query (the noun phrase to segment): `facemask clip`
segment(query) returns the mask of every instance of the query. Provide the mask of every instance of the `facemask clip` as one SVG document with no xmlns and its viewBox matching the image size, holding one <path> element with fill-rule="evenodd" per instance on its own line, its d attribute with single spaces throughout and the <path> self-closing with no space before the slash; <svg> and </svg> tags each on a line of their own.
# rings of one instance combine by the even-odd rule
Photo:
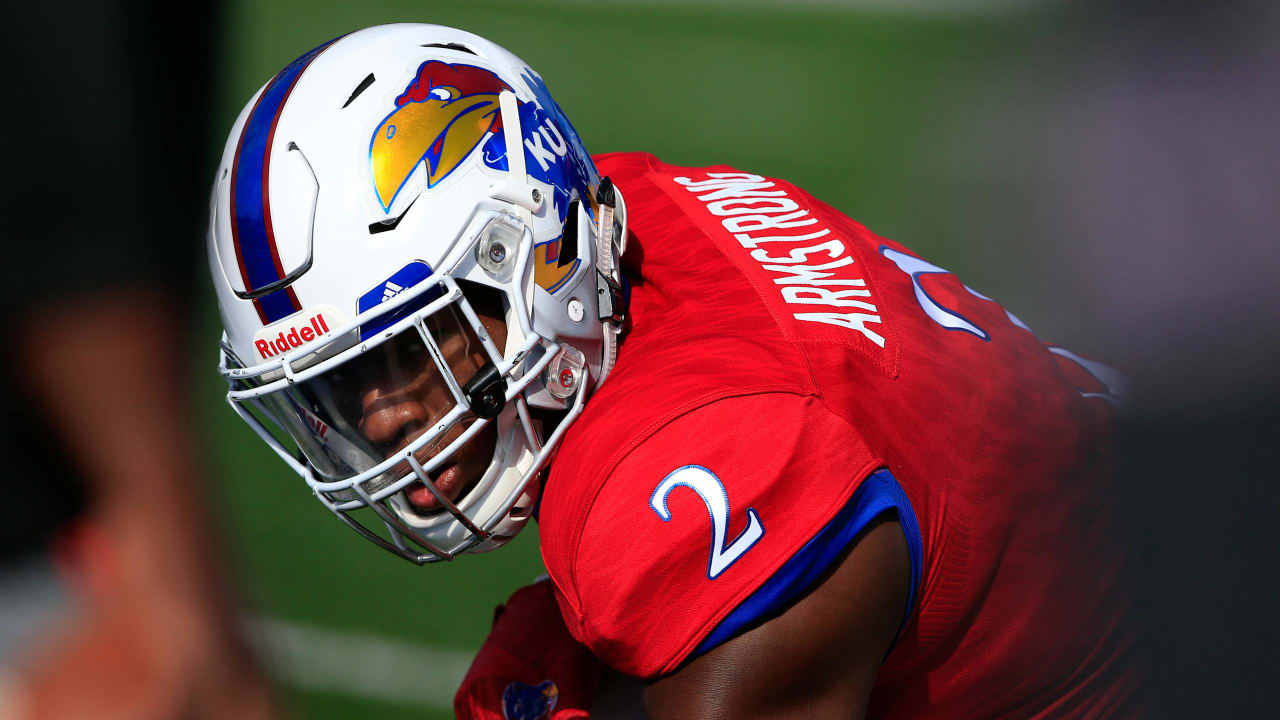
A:
<svg viewBox="0 0 1280 720">
<path fill-rule="evenodd" d="M 493 363 L 487 363 L 461 388 L 473 413 L 480 418 L 492 419 L 498 416 L 505 406 L 507 389 L 506 382 Z"/>
</svg>

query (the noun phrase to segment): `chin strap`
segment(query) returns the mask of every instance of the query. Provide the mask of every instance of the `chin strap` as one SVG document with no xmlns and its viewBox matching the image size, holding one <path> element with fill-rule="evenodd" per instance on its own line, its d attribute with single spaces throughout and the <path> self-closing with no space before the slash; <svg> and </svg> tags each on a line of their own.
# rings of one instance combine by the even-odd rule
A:
<svg viewBox="0 0 1280 720">
<path fill-rule="evenodd" d="M 621 194 L 614 186 L 610 178 L 606 176 L 601 181 L 595 195 L 599 207 L 595 249 L 599 316 L 603 329 L 603 355 L 601 365 L 601 376 L 596 386 L 604 381 L 616 362 L 618 339 L 626 313 L 626 299 L 621 286 L 620 262 L 626 246 L 626 208 Z"/>
</svg>

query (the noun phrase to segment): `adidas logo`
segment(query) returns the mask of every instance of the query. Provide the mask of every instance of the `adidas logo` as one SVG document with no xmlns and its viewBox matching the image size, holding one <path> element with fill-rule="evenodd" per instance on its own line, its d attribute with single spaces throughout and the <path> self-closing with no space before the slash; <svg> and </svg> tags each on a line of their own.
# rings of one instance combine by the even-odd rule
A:
<svg viewBox="0 0 1280 720">
<path fill-rule="evenodd" d="M 391 299 L 404 290 L 404 287 L 389 280 L 384 285 L 381 302 L 385 302 Z"/>
</svg>

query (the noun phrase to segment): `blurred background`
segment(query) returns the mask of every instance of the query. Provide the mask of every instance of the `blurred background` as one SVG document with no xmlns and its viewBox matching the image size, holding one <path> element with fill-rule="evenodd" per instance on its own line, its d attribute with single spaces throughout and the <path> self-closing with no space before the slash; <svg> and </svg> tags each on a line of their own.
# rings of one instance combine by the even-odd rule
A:
<svg viewBox="0 0 1280 720">
<path fill-rule="evenodd" d="M 583 0 L 368 0 L 362 3 L 234 0 L 216 13 L 211 135 L 190 140 L 212 169 L 236 115 L 257 88 L 300 53 L 353 28 L 393 21 L 433 22 L 468 29 L 506 46 L 538 69 L 592 152 L 643 150 L 680 165 L 724 164 L 793 181 L 883 235 L 902 242 L 1017 313 L 1042 338 L 1128 371 L 1138 393 L 1121 438 L 1125 466 L 1116 497 L 1128 507 L 1147 624 L 1145 649 L 1160 717 L 1229 716 L 1269 709 L 1277 633 L 1275 551 L 1280 539 L 1280 493 L 1276 487 L 1280 336 L 1277 233 L 1280 179 L 1280 26 L 1274 3 L 1125 2 L 1029 0 L 615 0 L 605 4 Z M 494 606 L 542 572 L 533 530 L 497 554 L 419 569 L 361 540 L 332 518 L 226 405 L 214 362 L 219 325 L 206 273 L 199 268 L 191 387 L 207 460 L 213 520 L 247 611 L 249 633 L 291 714 L 300 718 L 449 718 L 453 690 L 490 625 Z M 202 237 L 172 238 L 192 245 L 192 262 L 203 256 Z"/>
</svg>

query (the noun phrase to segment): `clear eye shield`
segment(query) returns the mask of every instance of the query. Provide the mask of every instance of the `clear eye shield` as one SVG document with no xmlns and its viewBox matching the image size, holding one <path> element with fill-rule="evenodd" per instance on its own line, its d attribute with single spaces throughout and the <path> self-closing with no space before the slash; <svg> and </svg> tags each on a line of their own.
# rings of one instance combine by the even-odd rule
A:
<svg viewBox="0 0 1280 720">
<path fill-rule="evenodd" d="M 367 471 L 401 451 L 428 430 L 442 430 L 442 438 L 450 427 L 468 427 L 478 418 L 474 412 L 459 407 L 458 395 L 466 397 L 468 388 L 482 368 L 493 367 L 482 342 L 454 304 L 422 318 L 410 331 L 398 333 L 326 372 L 290 385 L 262 397 L 277 419 L 281 419 L 319 475 L 328 480 L 339 480 Z M 420 462 L 428 462 L 439 450 L 439 439 L 416 453 Z M 370 483 L 371 487 L 385 486 L 392 477 L 384 477 Z M 401 476 L 409 468 L 399 467 Z"/>
</svg>

